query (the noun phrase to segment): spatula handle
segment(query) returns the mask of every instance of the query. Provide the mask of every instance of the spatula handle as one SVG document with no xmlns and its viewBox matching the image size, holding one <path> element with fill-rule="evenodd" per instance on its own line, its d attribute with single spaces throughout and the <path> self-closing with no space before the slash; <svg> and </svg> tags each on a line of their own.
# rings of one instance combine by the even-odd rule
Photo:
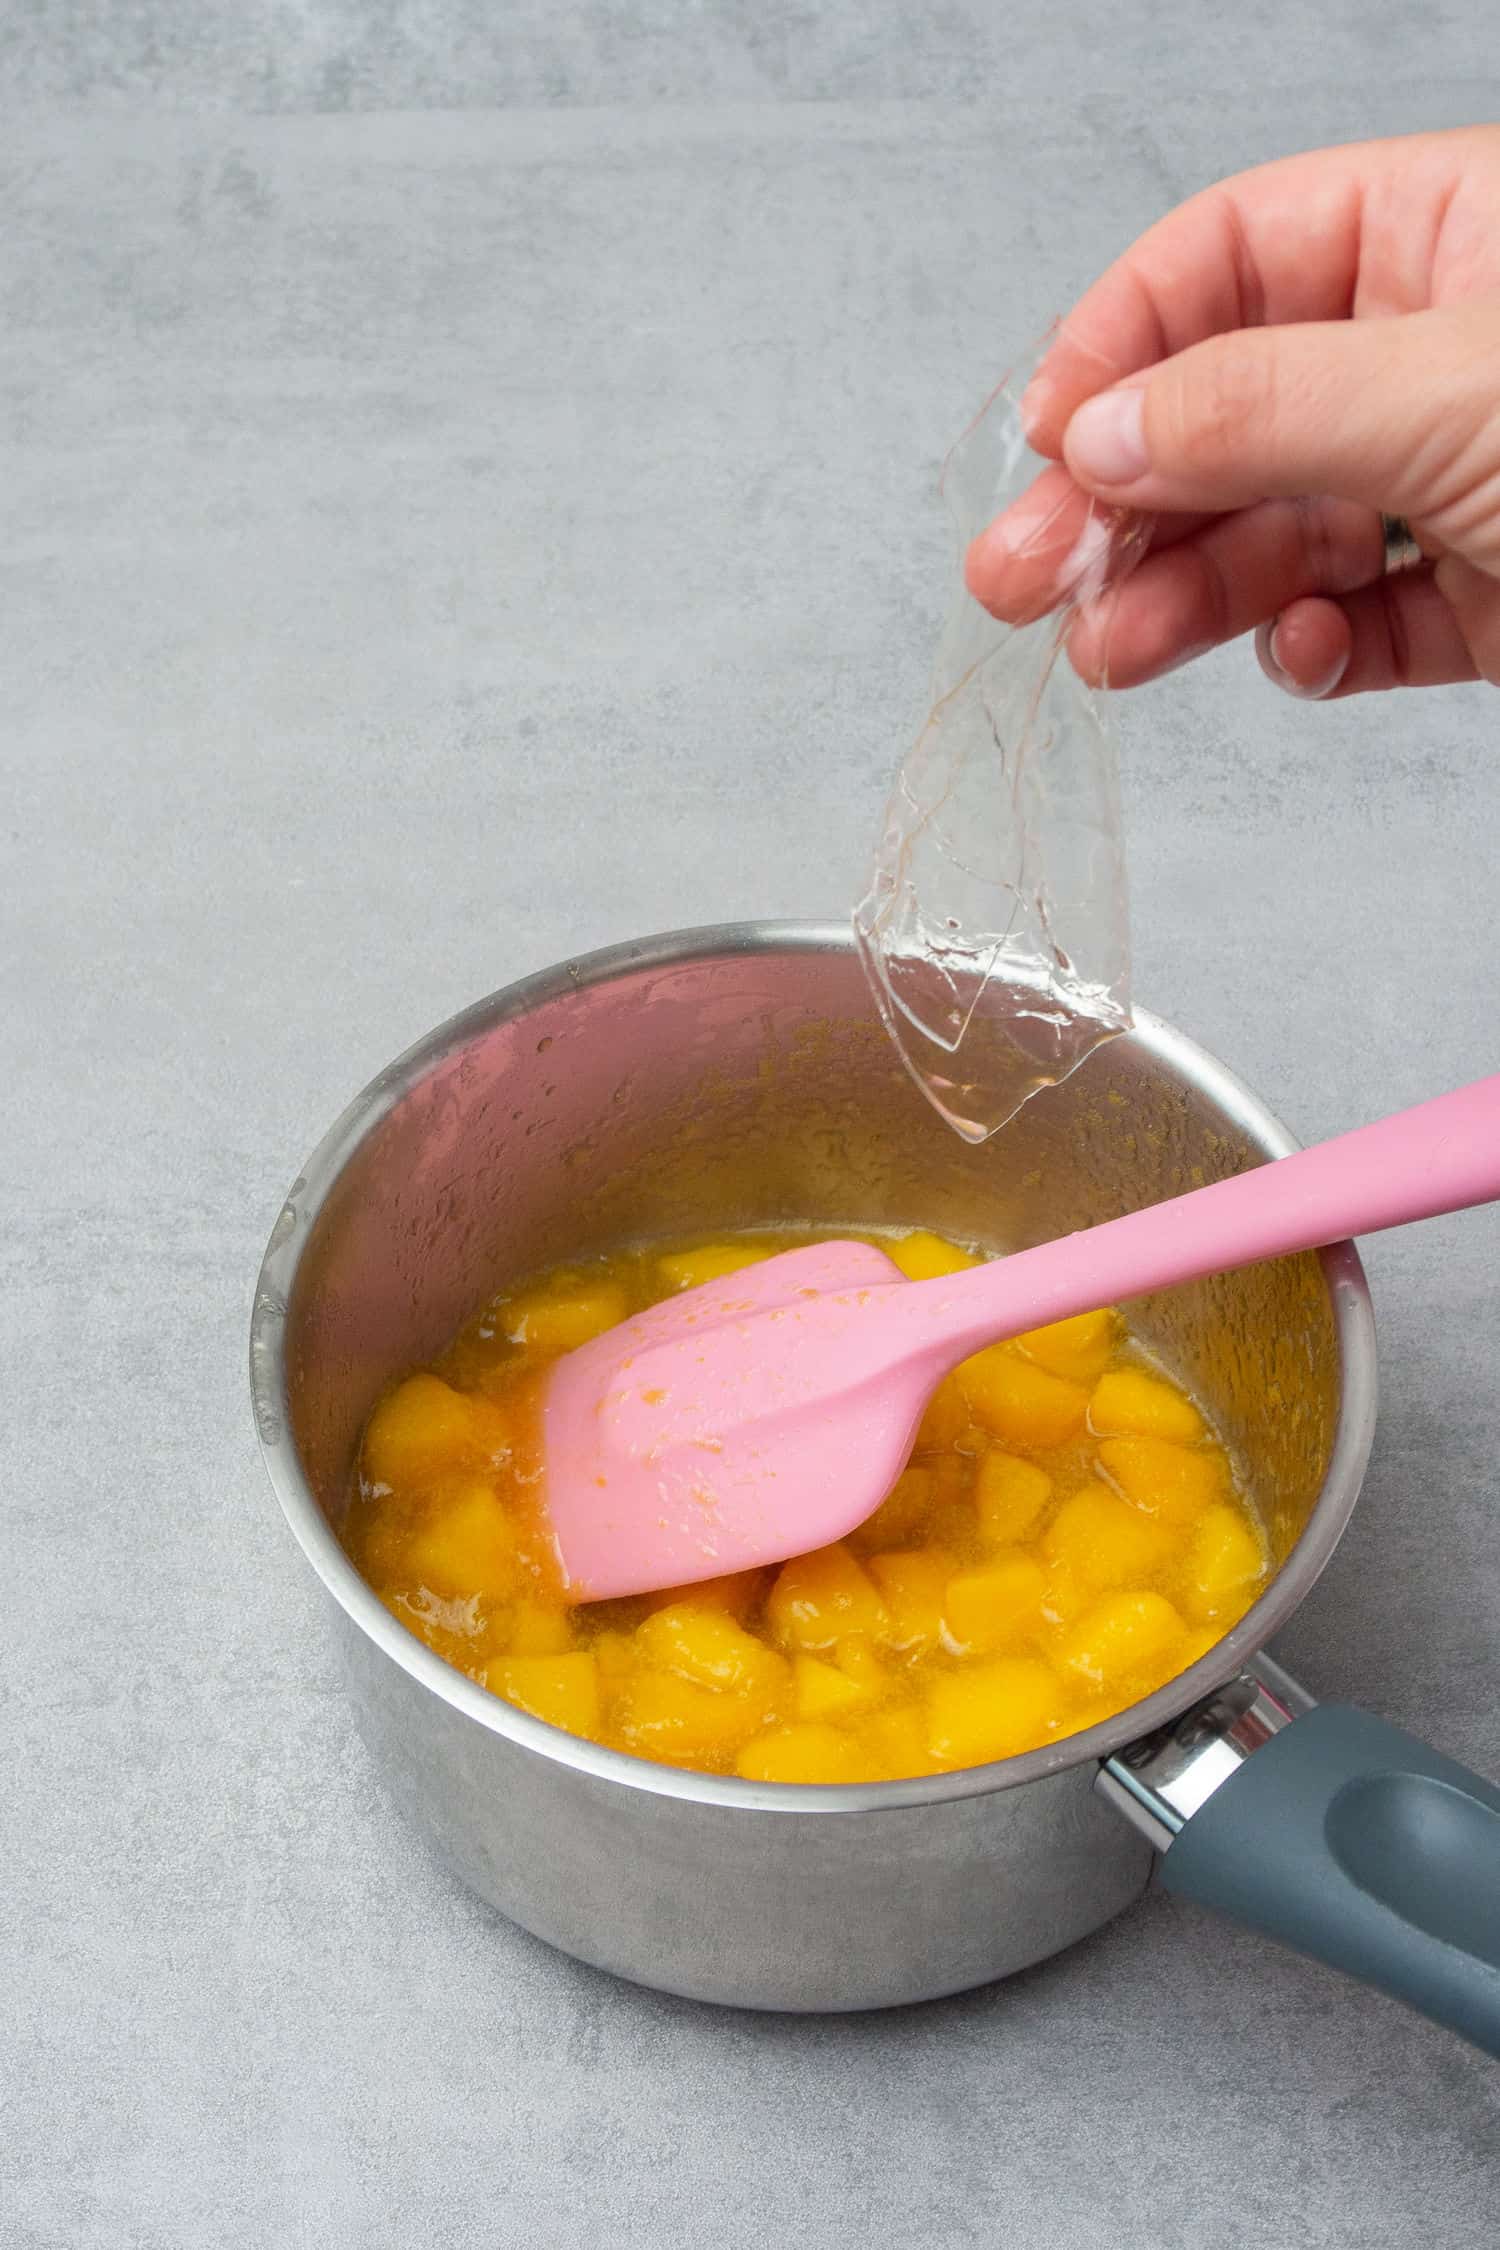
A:
<svg viewBox="0 0 1500 2250">
<path fill-rule="evenodd" d="M 954 1282 L 924 1284 L 933 1297 L 946 1288 L 951 1321 L 943 1340 L 970 1350 L 987 1339 L 1207 1276 L 1500 1198 L 1500 1078 L 1499 1074 L 1362 1128 L 1203 1188 L 973 1271 Z"/>
</svg>

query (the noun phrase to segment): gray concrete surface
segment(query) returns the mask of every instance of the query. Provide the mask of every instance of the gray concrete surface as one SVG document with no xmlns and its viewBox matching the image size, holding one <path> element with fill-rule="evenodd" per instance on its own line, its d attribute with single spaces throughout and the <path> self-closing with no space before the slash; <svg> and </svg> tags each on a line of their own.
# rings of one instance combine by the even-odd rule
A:
<svg viewBox="0 0 1500 2250">
<path fill-rule="evenodd" d="M 494 1920 L 440 1873 L 379 1797 L 325 1651 L 312 1583 L 274 1512 L 255 1457 L 242 1373 L 249 1285 L 283 1186 L 327 1121 L 383 1060 L 465 1000 L 574 948 L 696 919 L 845 909 L 920 697 L 946 568 L 935 465 L 1001 362 L 1147 219 L 1214 174 L 1296 145 L 1497 113 L 1479 0 L 1294 8 L 726 6 L 169 5 L 0 9 L 0 643 L 0 953 L 5 1779 L 0 1897 L 0 2240 L 8 2250 L 467 2250 L 476 2245 L 998 2244 L 1066 2250 L 1459 2250 L 1493 2234 L 1499 2083 L 1490 2065 L 1391 2006 L 1161 1899 L 1017 1984 L 889 2018 L 789 2022 L 722 2015 L 615 1985 Z M 1141 996 L 1221 1051 L 1310 1136 L 1496 1067 L 1498 701 L 1476 689 L 1314 711 L 1276 699 L 1240 650 L 1139 695 L 1123 713 Z M 1341 1554 L 1281 1645 L 1304 1674 L 1500 1769 L 1500 1223 L 1479 1216 L 1373 1247 L 1387 1390 L 1368 1492 Z"/>
</svg>

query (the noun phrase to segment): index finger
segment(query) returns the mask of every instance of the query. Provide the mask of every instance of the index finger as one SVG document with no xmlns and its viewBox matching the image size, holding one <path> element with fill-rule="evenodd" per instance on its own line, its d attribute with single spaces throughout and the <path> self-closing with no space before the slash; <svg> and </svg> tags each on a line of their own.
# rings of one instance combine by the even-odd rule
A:
<svg viewBox="0 0 1500 2250">
<path fill-rule="evenodd" d="M 1373 187 L 1409 172 L 1412 192 L 1400 198 L 1407 239 L 1422 240 L 1421 200 L 1440 205 L 1463 158 L 1455 136 L 1367 142 L 1285 158 L 1218 183 L 1179 206 L 1140 237 L 1083 296 L 1066 318 L 1022 402 L 1028 436 L 1036 451 L 1059 458 L 1066 426 L 1077 406 L 1100 390 L 1213 335 L 1247 327 L 1347 317 L 1355 309 L 1367 199 Z M 1424 301 L 1420 275 L 1396 278 Z M 1380 310 L 1417 309 L 1410 302 L 1386 302 Z"/>
</svg>

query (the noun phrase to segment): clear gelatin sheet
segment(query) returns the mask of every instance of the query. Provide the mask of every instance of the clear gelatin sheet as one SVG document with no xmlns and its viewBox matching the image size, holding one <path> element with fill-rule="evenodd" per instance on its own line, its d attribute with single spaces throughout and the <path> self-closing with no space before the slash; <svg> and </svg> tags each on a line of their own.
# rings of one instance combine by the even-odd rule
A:
<svg viewBox="0 0 1500 2250">
<path fill-rule="evenodd" d="M 1004 381 L 946 462 L 941 488 L 959 538 L 958 583 L 939 646 L 928 719 L 895 778 L 866 893 L 855 913 L 855 931 L 883 1018 L 906 1063 L 939 1112 L 966 1138 L 980 1142 L 1008 1121 L 1035 1091 L 1059 1081 L 1130 1022 L 1130 939 L 1115 743 L 1106 694 L 1086 688 L 1068 662 L 1064 644 L 1081 608 L 1107 601 L 1146 546 L 1147 524 L 1095 503 L 1027 445 L 1019 402 L 1039 352 Z M 1022 494 L 1015 554 L 1036 594 L 1022 622 L 999 624 L 964 588 L 961 559 L 971 539 Z"/>
</svg>

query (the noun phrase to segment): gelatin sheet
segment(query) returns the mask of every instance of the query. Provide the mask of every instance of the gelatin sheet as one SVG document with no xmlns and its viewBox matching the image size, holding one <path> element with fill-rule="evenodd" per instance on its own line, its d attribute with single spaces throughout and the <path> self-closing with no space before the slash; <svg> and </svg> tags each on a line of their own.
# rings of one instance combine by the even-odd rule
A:
<svg viewBox="0 0 1500 2250">
<path fill-rule="evenodd" d="M 1106 694 L 1085 688 L 1068 662 L 1063 644 L 1083 607 L 1106 602 L 1145 548 L 1148 525 L 1090 500 L 1027 445 L 1019 402 L 1040 350 L 1009 375 L 946 461 L 941 488 L 960 541 L 956 591 L 938 647 L 929 717 L 896 777 L 855 932 L 884 1022 L 909 1068 L 938 1111 L 965 1138 L 978 1143 L 1003 1126 L 1035 1091 L 1058 1082 L 1130 1022 L 1130 943 L 1115 743 Z M 964 588 L 961 559 L 972 537 L 1026 492 L 1015 552 L 1037 588 L 1032 614 L 1013 626 L 997 623 Z"/>
</svg>

